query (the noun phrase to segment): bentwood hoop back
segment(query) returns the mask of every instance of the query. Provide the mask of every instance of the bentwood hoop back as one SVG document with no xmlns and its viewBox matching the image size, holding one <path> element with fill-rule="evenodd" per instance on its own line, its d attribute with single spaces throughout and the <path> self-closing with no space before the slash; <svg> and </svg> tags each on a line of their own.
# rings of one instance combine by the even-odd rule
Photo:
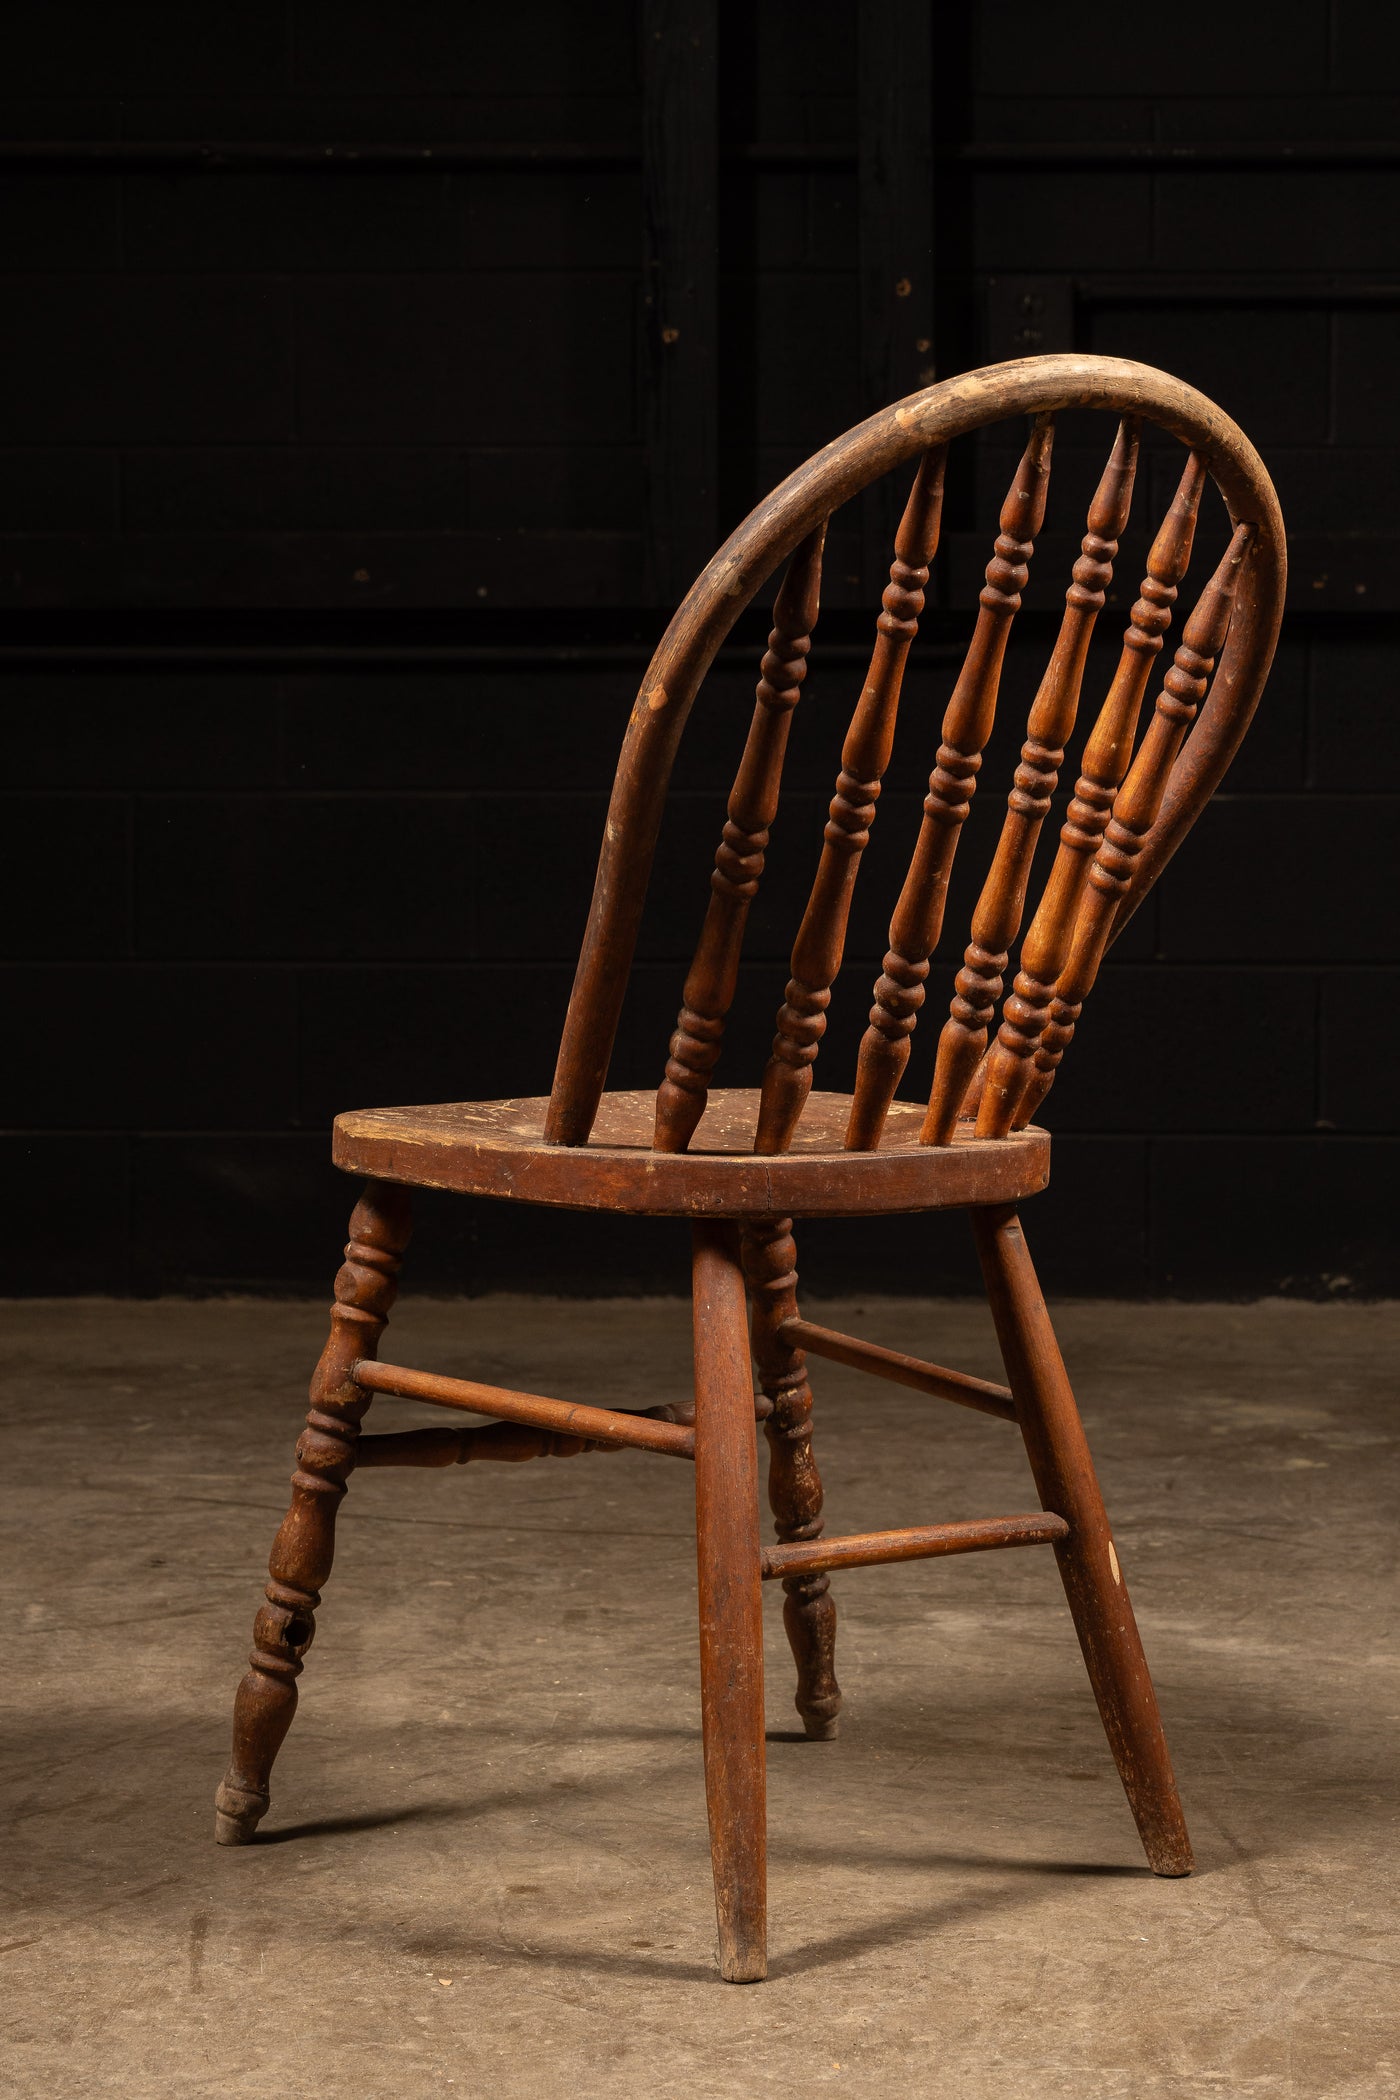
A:
<svg viewBox="0 0 1400 2100">
<path fill-rule="evenodd" d="M 1206 398 L 1163 372 L 1116 360 L 1065 355 L 1016 361 L 945 382 L 871 417 L 793 473 L 729 538 L 679 608 L 643 680 L 622 746 L 588 923 L 549 1098 L 349 1112 L 336 1120 L 335 1161 L 369 1180 L 356 1210 L 250 1660 L 236 1699 L 233 1760 L 217 1799 L 220 1841 L 248 1842 L 268 1807 L 271 1766 L 291 1721 L 348 1477 L 356 1465 L 441 1466 L 635 1446 L 695 1462 L 703 1736 L 722 1976 L 739 1982 L 765 1975 L 766 1913 L 761 1582 L 779 1579 L 806 1734 L 835 1737 L 840 1707 L 830 1569 L 1040 1543 L 1054 1549 L 1100 1713 L 1151 1867 L 1165 1876 L 1190 1872 L 1191 1851 L 1156 1701 L 1080 1421 L 1016 1211 L 1048 1181 L 1050 1137 L 1031 1120 L 1051 1089 L 1105 955 L 1224 775 L 1258 702 L 1275 644 L 1285 584 L 1284 528 L 1269 477 L 1244 434 Z M 554 1206 L 689 1218 L 693 1236 L 695 1393 L 639 1416 L 377 1362 L 417 1184 Z M 714 1087 L 750 907 L 757 891 L 819 607 L 823 542 L 830 515 L 883 473 L 915 466 L 865 681 L 856 699 L 768 1061 L 757 1086 Z M 1029 418 L 1028 440 L 1003 505 L 967 654 L 931 749 L 928 794 L 861 1045 L 853 1095 L 816 1091 L 816 1065 L 938 540 L 947 447 L 962 435 L 1011 417 Z M 656 1095 L 604 1091 L 677 741 L 720 641 L 768 577 L 781 571 L 754 709 L 703 905 L 700 935 Z M 812 1353 L 1018 1425 L 1040 1506 L 1038 1511 L 850 1537 L 826 1537 L 805 1359 Z M 810 1323 L 798 1311 L 794 1219 L 967 1209 L 1009 1381 L 1001 1387 Z M 923 1020 L 952 868 L 996 714 L 1002 666 L 1050 496 L 1055 417 L 1068 407 L 1108 412 L 1106 455 L 957 973 Z M 1134 498 L 1141 431 L 1150 422 L 1182 443 L 1180 482 L 1156 529 L 1109 692 L 1096 704 L 1067 813 L 1032 910 L 1035 854 L 1079 710 L 1091 638 L 1105 607 Z M 494 1426 L 361 1433 L 374 1393 L 490 1415 Z M 1231 526 L 1176 620 L 1207 480 L 1223 495 Z M 928 1102 L 898 1098 L 916 1026 L 939 1028 Z M 764 1421 L 777 1545 L 762 1547 L 756 1513 L 756 1418 Z"/>
</svg>

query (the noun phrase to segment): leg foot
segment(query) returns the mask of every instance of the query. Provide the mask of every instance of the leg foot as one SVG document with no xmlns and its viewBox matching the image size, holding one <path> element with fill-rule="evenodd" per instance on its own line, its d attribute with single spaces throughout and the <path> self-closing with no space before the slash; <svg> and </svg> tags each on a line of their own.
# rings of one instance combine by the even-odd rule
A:
<svg viewBox="0 0 1400 2100">
<path fill-rule="evenodd" d="M 230 1785 L 226 1780 L 220 1784 L 215 1797 L 215 1842 L 224 1845 L 240 1845 L 252 1842 L 259 1822 L 271 1803 L 268 1794 L 258 1794 Z"/>
<path fill-rule="evenodd" d="M 738 1234 L 732 1227 L 706 1224 L 694 1227 L 693 1282 L 696 1402 L 695 1456 L 702 1706 L 706 1788 L 716 1900 L 720 1974 L 730 1982 L 760 1981 L 766 1974 L 766 1785 L 761 1586 L 755 1422 Z"/>
<path fill-rule="evenodd" d="M 349 1374 L 357 1359 L 373 1356 L 395 1296 L 399 1258 L 410 1234 L 407 1191 L 389 1184 L 369 1183 L 352 1216 L 345 1262 L 337 1277 L 330 1335 L 312 1380 L 310 1410 L 297 1448 L 291 1505 L 273 1543 L 264 1603 L 256 1619 L 249 1667 L 236 1693 L 231 1764 L 216 1796 L 216 1841 L 223 1844 L 249 1843 L 269 1805 L 271 1768 L 293 1719 L 304 1655 L 315 1633 L 314 1615 L 333 1559 L 335 1514 L 353 1466 L 360 1421 L 370 1402 Z"/>
<path fill-rule="evenodd" d="M 1155 1694 L 1082 1425 L 1017 1215 L 1013 1209 L 973 1212 L 974 1232 L 1008 1378 L 1041 1504 L 1067 1519 L 1071 1533 L 1054 1549 L 1105 1730 L 1153 1872 L 1175 1878 L 1192 1872 L 1193 1857 Z"/>
<path fill-rule="evenodd" d="M 772 1408 L 764 1424 L 770 1451 L 768 1494 L 780 1543 L 819 1538 L 824 1528 L 822 1484 L 813 1453 L 811 1426 L 812 1400 L 803 1351 L 784 1340 L 781 1322 L 797 1315 L 795 1251 L 791 1218 L 750 1223 L 743 1232 L 744 1264 L 752 1301 L 752 1344 L 763 1391 Z M 795 1702 L 809 1740 L 824 1741 L 837 1738 L 842 1697 L 833 1667 L 837 1614 L 825 1571 L 784 1580 L 784 1624 L 797 1668 L 798 1682 Z"/>
</svg>

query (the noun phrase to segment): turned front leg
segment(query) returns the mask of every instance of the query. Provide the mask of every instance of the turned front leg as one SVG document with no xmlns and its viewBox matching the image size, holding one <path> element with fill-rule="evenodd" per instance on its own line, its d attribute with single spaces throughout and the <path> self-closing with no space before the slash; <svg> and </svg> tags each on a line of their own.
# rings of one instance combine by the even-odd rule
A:
<svg viewBox="0 0 1400 2100">
<path fill-rule="evenodd" d="M 824 1529 L 822 1484 L 811 1444 L 812 1395 L 805 1370 L 805 1353 L 783 1336 L 783 1321 L 797 1317 L 795 1251 L 791 1218 L 751 1223 L 744 1230 L 743 1252 L 752 1305 L 752 1345 L 763 1391 L 772 1405 L 764 1426 L 770 1449 L 768 1492 L 780 1543 L 815 1540 Z M 838 1735 L 841 1692 L 833 1670 L 837 1612 L 825 1571 L 784 1579 L 784 1624 L 797 1667 L 798 1685 L 795 1702 L 808 1738 L 827 1741 Z"/>
<path fill-rule="evenodd" d="M 335 1515 L 354 1464 L 360 1422 L 371 1401 L 350 1376 L 356 1360 L 373 1356 L 396 1295 L 396 1278 L 410 1231 L 409 1198 L 402 1187 L 370 1182 L 352 1215 L 344 1265 L 337 1276 L 329 1337 L 311 1382 L 311 1404 L 297 1449 L 291 1504 L 273 1543 L 264 1604 L 256 1619 L 249 1667 L 236 1693 L 231 1763 L 216 1796 L 216 1839 L 223 1844 L 248 1843 L 270 1803 L 270 1771 L 295 1713 L 304 1654 L 311 1643 L 321 1590 L 333 1564 Z"/>
</svg>

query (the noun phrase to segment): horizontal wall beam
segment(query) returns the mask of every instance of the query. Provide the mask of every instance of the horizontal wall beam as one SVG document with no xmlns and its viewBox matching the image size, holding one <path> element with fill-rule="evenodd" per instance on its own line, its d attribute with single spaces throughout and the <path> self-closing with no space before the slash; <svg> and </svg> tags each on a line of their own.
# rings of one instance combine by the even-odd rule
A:
<svg viewBox="0 0 1400 2100">
<path fill-rule="evenodd" d="M 589 607 L 607 612 L 644 603 L 643 542 L 638 532 L 434 530 L 420 535 L 241 529 L 215 533 L 13 532 L 0 533 L 0 610 L 51 616 L 56 629 L 76 613 L 167 618 L 193 612 L 205 617 L 263 612 L 306 614 L 480 612 L 483 595 L 493 613 L 539 612 L 538 575 L 549 573 L 554 610 Z M 1289 612 L 1392 612 L 1400 610 L 1400 534 L 1368 530 L 1289 534 Z M 938 611 L 975 613 L 990 542 L 987 531 L 946 531 Z M 1080 544 L 1069 530 L 1048 530 L 1036 545 L 1042 573 L 1068 575 Z M 1399 281 L 1337 297 L 1336 306 L 1400 307 Z M 812 666 L 868 660 L 868 649 L 817 639 Z M 861 590 L 838 571 L 827 594 L 828 612 L 861 605 Z M 346 550 L 353 537 L 355 563 L 376 579 L 371 593 L 358 584 Z M 941 642 L 919 652 L 919 663 L 949 660 Z M 1210 296 L 1202 305 L 1239 303 Z M 760 643 L 744 654 L 756 665 Z M 365 653 L 366 665 L 391 661 Z M 291 645 L 264 646 L 284 656 Z"/>
<path fill-rule="evenodd" d="M 1015 1404 L 1009 1388 L 936 1366 L 859 1338 L 852 1337 L 798 1318 L 783 1321 L 780 1331 L 785 1340 L 812 1353 L 902 1386 L 1007 1420 L 1016 1420 Z"/>
<path fill-rule="evenodd" d="M 360 1360 L 352 1368 L 353 1381 L 363 1389 L 494 1416 L 503 1420 L 529 1424 L 563 1436 L 601 1443 L 632 1446 L 689 1458 L 694 1456 L 694 1430 L 649 1414 L 634 1414 L 574 1403 L 369 1360 Z"/>
<path fill-rule="evenodd" d="M 787 1577 L 814 1572 L 997 1549 L 1058 1542 L 1069 1535 L 1069 1525 L 1057 1514 L 1045 1512 L 832 1538 L 769 1548 L 760 1557 L 764 1579 Z"/>
<path fill-rule="evenodd" d="M 361 168 L 379 171 L 387 168 L 429 174 L 449 169 L 554 167 L 587 169 L 640 165 L 640 149 L 622 142 L 354 141 L 346 142 L 235 140 L 121 140 L 32 141 L 13 140 L 0 143 L 0 169 L 56 166 L 78 170 L 141 169 L 225 172 L 288 169 L 347 173 Z"/>
<path fill-rule="evenodd" d="M 961 164 L 996 171 L 1152 170 L 1208 171 L 1371 168 L 1400 165 L 1400 144 L 1393 140 L 1344 140 L 1291 142 L 1055 141 L 1002 142 L 989 140 L 963 143 L 947 156 Z"/>
<path fill-rule="evenodd" d="M 360 670 L 430 669 L 457 666 L 473 669 L 645 669 L 655 651 L 649 643 L 583 644 L 541 644 L 537 642 L 470 644 L 167 643 L 153 641 L 80 644 L 69 642 L 0 644 L 0 670 L 159 667 L 180 669 L 279 670 L 355 669 Z M 821 664 L 869 664 L 869 642 L 850 643 L 825 641 L 821 650 Z M 719 648 L 713 660 L 715 667 L 757 669 L 759 649 L 738 644 Z M 961 663 L 966 653 L 964 643 L 929 644 L 920 646 L 919 665 Z"/>
<path fill-rule="evenodd" d="M 0 169 L 56 166 L 78 170 L 143 169 L 227 172 L 290 169 L 347 173 L 360 168 L 425 173 L 477 168 L 495 169 L 640 167 L 642 147 L 623 141 L 477 141 L 153 140 L 15 140 L 0 142 Z M 1213 171 L 1368 169 L 1400 165 L 1400 145 L 1393 140 L 1342 140 L 1297 143 L 1120 141 L 969 142 L 931 149 L 933 161 L 994 171 L 1158 170 Z M 858 149 L 842 142 L 726 142 L 717 151 L 723 162 L 778 169 L 857 169 Z"/>
</svg>

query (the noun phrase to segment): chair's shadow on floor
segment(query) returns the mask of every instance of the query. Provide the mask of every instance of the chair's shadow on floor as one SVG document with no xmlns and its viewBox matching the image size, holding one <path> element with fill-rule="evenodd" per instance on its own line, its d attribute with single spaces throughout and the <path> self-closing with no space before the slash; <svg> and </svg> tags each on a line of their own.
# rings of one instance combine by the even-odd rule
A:
<svg viewBox="0 0 1400 2100">
<path fill-rule="evenodd" d="M 783 1948 L 784 1926 L 797 1920 L 775 1911 L 772 1934 L 777 1946 L 769 1971 L 770 1982 L 833 1968 L 903 1944 L 934 1939 L 1049 1895 L 1057 1883 L 1079 1880 L 1151 1881 L 1147 1865 L 1097 1861 L 1031 1859 L 872 1845 L 823 1844 L 819 1839 L 783 1843 L 786 1862 L 860 1869 L 892 1868 L 929 1877 L 972 1874 L 984 1877 L 978 1885 L 863 1924 L 792 1949 Z M 587 1946 L 532 1931 L 528 1946 L 459 1937 L 449 1926 L 422 1943 L 440 1961 L 508 1960 L 529 1968 L 544 1963 L 618 1978 L 713 1983 L 717 1978 L 713 1964 L 671 1957 L 663 1949 Z M 296 1823 L 259 1832 L 254 1847 L 321 1840 L 413 1823 L 477 1820 L 483 1804 L 439 1801 Z M 773 1739 L 806 1741 L 799 1732 L 779 1733 Z"/>
<path fill-rule="evenodd" d="M 371 1831 L 415 1822 L 455 1820 L 463 1814 L 458 1804 L 438 1802 L 406 1805 L 402 1807 L 307 1821 L 258 1831 L 252 1842 L 259 1847 Z"/>
<path fill-rule="evenodd" d="M 769 1984 L 832 1969 L 912 1943 L 935 1943 L 1051 1894 L 1056 1881 L 1078 1878 L 1151 1879 L 1148 1868 L 1088 1862 L 1029 1862 L 971 1855 L 927 1854 L 906 1863 L 930 1870 L 984 1871 L 998 1880 L 891 1915 L 887 1913 L 845 1932 L 830 1934 L 793 1949 L 784 1945 L 789 1929 L 800 1922 L 801 1911 L 776 1911 L 770 1922 Z M 412 1942 L 407 1951 L 428 1954 L 444 1963 L 510 1962 L 537 1972 L 542 1964 L 604 1978 L 646 1982 L 702 1983 L 707 1989 L 719 1983 L 716 1963 L 676 1957 L 641 1943 L 610 1948 L 554 1939 L 535 1929 L 527 1945 L 511 1946 L 496 1939 L 462 1938 L 448 1931 Z"/>
<path fill-rule="evenodd" d="M 930 1869 L 980 1870 L 1007 1877 L 1004 1882 L 983 1886 L 906 1911 L 897 1917 L 887 1916 L 784 1952 L 779 1919 L 778 1950 L 769 1965 L 770 1982 L 831 1968 L 910 1942 L 939 1939 L 974 1925 L 984 1925 L 995 1915 L 1035 1901 L 1060 1880 L 1080 1878 L 1152 1879 L 1149 1868 L 1085 1862 L 1039 1862 L 927 1854 L 920 1863 Z M 1028 1878 L 1041 1886 L 1033 1891 L 1026 1886 Z"/>
</svg>

